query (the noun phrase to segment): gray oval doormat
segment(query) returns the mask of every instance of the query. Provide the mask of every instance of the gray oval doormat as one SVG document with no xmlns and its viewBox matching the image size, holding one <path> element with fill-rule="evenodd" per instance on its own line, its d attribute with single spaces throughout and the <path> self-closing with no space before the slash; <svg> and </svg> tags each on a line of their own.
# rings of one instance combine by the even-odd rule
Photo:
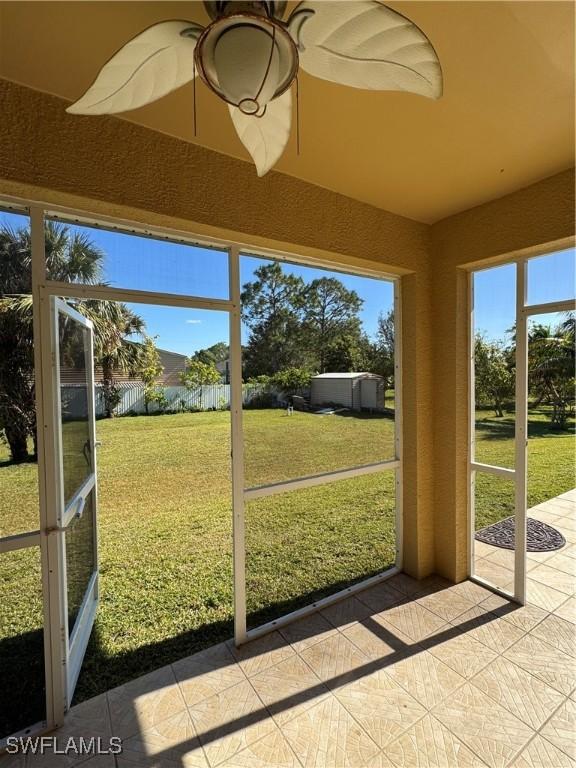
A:
<svg viewBox="0 0 576 768">
<path fill-rule="evenodd" d="M 527 552 L 541 552 L 557 550 L 567 544 L 564 536 L 557 530 L 548 524 L 531 518 L 527 518 Z M 498 547 L 513 550 L 515 546 L 515 521 L 513 516 L 475 532 L 475 539 L 482 542 Z"/>
</svg>

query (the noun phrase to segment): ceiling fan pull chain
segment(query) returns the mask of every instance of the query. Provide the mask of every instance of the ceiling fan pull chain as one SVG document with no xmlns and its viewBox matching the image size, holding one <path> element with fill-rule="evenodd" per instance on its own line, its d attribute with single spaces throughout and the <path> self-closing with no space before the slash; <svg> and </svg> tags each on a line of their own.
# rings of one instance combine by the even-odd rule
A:
<svg viewBox="0 0 576 768">
<path fill-rule="evenodd" d="M 299 96 L 299 79 L 298 77 L 295 78 L 296 96 L 296 136 L 297 152 L 297 156 L 301 155 L 300 154 L 300 119 Z"/>
<path fill-rule="evenodd" d="M 197 135 L 197 123 L 196 100 L 196 67 L 195 58 L 193 58 L 193 125 L 194 137 L 198 136 Z"/>
</svg>

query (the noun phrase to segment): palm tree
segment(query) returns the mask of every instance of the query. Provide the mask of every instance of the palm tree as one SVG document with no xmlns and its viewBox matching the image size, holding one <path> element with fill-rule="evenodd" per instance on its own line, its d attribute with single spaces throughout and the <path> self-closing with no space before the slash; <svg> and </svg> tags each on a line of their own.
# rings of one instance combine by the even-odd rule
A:
<svg viewBox="0 0 576 768">
<path fill-rule="evenodd" d="M 31 284 L 31 233 L 28 227 L 3 226 L 0 230 L 0 430 L 8 444 L 13 462 L 29 459 L 28 440 L 31 436 L 35 442 L 36 429 Z M 59 222 L 47 221 L 45 225 L 45 244 L 47 277 L 53 280 L 101 285 L 103 252 L 87 235 Z M 102 364 L 109 381 L 113 383 L 113 372 L 129 364 L 133 346 L 126 341 L 126 336 L 142 332 L 145 323 L 125 305 L 114 302 L 89 300 L 74 302 L 74 307 L 94 322 L 95 354 L 97 361 Z"/>
<path fill-rule="evenodd" d="M 536 324 L 529 333 L 529 372 L 532 385 L 538 393 L 538 404 L 547 396 L 553 407 L 551 422 L 557 428 L 565 430 L 570 408 L 574 401 L 575 356 L 574 345 L 574 313 L 569 313 L 565 320 L 556 328 Z"/>
</svg>

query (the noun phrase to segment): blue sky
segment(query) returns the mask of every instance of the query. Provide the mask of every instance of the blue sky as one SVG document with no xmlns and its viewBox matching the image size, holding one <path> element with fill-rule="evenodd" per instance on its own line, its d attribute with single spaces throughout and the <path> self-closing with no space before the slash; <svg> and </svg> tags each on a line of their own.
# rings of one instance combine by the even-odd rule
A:
<svg viewBox="0 0 576 768">
<path fill-rule="evenodd" d="M 103 279 L 117 287 L 227 299 L 228 285 L 227 254 L 221 251 L 90 228 L 75 227 L 87 234 L 105 254 Z M 223 312 L 134 304 L 133 309 L 145 319 L 148 334 L 156 337 L 157 346 L 187 355 L 220 341 L 228 341 L 228 315 Z M 515 312 L 515 265 L 510 264 L 476 273 L 474 278 L 475 300 L 475 328 L 490 338 L 504 338 L 506 330 L 513 324 Z M 533 303 L 574 298 L 576 280 L 574 249 L 530 260 L 528 274 L 528 301 Z M 393 303 L 393 288 L 390 282 L 288 264 L 283 264 L 285 271 L 300 276 L 307 282 L 319 277 L 334 275 L 363 299 L 361 318 L 365 330 L 370 337 L 376 333 L 378 313 L 389 311 Z M 246 256 L 241 258 L 241 284 L 254 279 L 254 271 L 265 260 Z M 23 217 L 0 212 L 0 224 L 22 225 Z"/>
<path fill-rule="evenodd" d="M 115 287 L 224 299 L 228 297 L 228 279 L 227 252 L 84 227 L 74 227 L 77 231 L 86 233 L 105 254 L 103 280 Z M 175 308 L 155 305 L 130 304 L 131 308 L 145 320 L 148 334 L 155 337 L 157 346 L 191 356 L 195 350 L 229 339 L 228 315 L 224 312 Z M 387 312 L 393 306 L 393 288 L 391 282 L 287 264 L 282 267 L 287 272 L 300 276 L 307 282 L 323 276 L 335 276 L 349 288 L 355 290 L 363 300 L 361 319 L 365 330 L 371 337 L 376 333 L 378 312 Z M 265 260 L 248 256 L 241 256 L 241 285 L 254 279 L 254 272 Z M 22 218 L 0 212 L 0 224 L 7 222 L 20 226 Z M 248 333 L 243 329 L 244 341 Z"/>
<path fill-rule="evenodd" d="M 505 265 L 476 272 L 474 276 L 474 308 L 475 330 L 484 333 L 487 338 L 507 340 L 506 331 L 515 323 L 516 299 L 516 264 Z M 528 262 L 528 304 L 538 304 L 551 301 L 573 300 L 576 293 L 576 251 L 572 248 L 545 256 L 532 259 Z M 558 320 L 550 315 L 547 319 L 540 317 L 533 320 L 552 325 Z"/>
</svg>

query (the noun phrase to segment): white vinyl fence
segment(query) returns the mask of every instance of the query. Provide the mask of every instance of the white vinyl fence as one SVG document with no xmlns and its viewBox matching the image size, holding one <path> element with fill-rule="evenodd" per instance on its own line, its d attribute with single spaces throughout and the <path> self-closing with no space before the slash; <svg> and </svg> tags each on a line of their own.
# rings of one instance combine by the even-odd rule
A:
<svg viewBox="0 0 576 768">
<path fill-rule="evenodd" d="M 230 385 L 216 384 L 196 388 L 191 390 L 181 386 L 161 387 L 168 401 L 167 411 L 185 411 L 190 409 L 207 410 L 222 410 L 230 407 Z M 136 383 L 122 383 L 118 385 L 121 399 L 114 411 L 117 416 L 146 413 L 144 398 L 144 384 Z M 61 387 L 64 418 L 71 419 L 81 417 L 85 412 L 85 394 L 83 385 L 66 384 Z M 243 405 L 247 404 L 265 390 L 260 384 L 245 384 L 243 388 Z M 96 417 L 104 416 L 104 401 L 101 384 L 95 384 Z M 149 412 L 154 413 L 159 409 L 154 403 L 149 403 Z"/>
</svg>

